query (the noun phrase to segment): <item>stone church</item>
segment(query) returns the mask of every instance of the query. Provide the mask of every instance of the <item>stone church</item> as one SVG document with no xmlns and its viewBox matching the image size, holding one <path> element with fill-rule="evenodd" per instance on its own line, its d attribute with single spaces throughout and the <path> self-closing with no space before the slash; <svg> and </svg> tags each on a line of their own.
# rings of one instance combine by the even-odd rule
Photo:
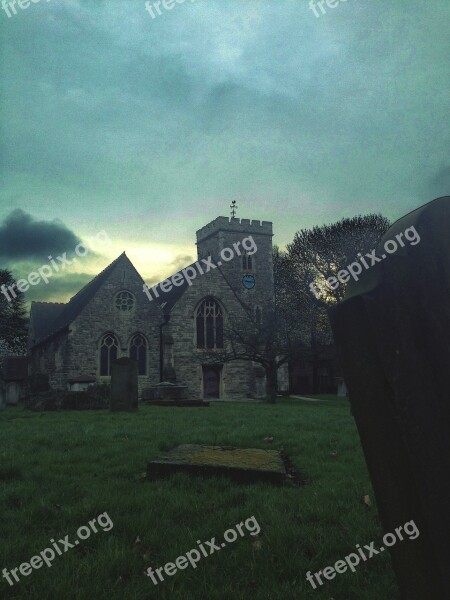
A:
<svg viewBox="0 0 450 600">
<path fill-rule="evenodd" d="M 124 252 L 66 303 L 33 302 L 31 307 L 29 341 L 30 374 L 48 373 L 51 386 L 56 389 L 67 389 L 79 383 L 109 382 L 111 362 L 117 358 L 128 356 L 138 361 L 140 391 L 165 380 L 187 387 L 189 399 L 246 399 L 263 397 L 265 392 L 265 373 L 259 365 L 246 361 L 233 361 L 222 364 L 207 363 L 206 353 L 221 349 L 224 343 L 223 328 L 227 319 L 237 319 L 245 314 L 242 303 L 253 308 L 257 319 L 261 319 L 264 312 L 273 302 L 274 290 L 272 255 L 272 223 L 225 217 L 219 217 L 196 232 L 198 261 L 210 257 L 217 267 L 197 276 L 189 284 L 180 270 L 179 284 L 165 293 L 162 283 L 158 298 L 145 294 L 144 281 Z M 237 248 L 233 245 L 251 235 L 255 248 L 252 253 L 243 251 L 231 259 L 221 261 L 221 250 Z"/>
</svg>

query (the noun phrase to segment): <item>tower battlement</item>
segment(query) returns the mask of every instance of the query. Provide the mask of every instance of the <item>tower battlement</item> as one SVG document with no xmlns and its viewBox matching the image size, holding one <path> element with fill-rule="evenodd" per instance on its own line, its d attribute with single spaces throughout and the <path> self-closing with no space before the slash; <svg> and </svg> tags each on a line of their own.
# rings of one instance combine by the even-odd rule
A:
<svg viewBox="0 0 450 600">
<path fill-rule="evenodd" d="M 216 235 L 220 232 L 242 234 L 253 234 L 272 236 L 273 232 L 272 222 L 256 220 L 233 218 L 219 216 L 196 232 L 197 244 L 203 242 L 212 236 Z"/>
</svg>

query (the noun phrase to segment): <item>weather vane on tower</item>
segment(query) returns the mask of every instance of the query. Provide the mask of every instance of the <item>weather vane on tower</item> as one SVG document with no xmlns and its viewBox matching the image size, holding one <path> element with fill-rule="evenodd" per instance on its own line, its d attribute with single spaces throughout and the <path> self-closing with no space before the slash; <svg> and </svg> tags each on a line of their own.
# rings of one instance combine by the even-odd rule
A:
<svg viewBox="0 0 450 600">
<path fill-rule="evenodd" d="M 236 213 L 238 206 L 236 202 L 236 200 L 233 200 L 230 206 L 231 212 L 231 217 L 235 219 Z"/>
</svg>

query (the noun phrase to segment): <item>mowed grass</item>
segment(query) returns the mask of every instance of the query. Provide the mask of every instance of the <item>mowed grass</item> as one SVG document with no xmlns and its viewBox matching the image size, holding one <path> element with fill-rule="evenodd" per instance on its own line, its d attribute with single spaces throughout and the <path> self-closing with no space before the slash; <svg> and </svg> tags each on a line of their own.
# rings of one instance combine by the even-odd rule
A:
<svg viewBox="0 0 450 600">
<path fill-rule="evenodd" d="M 0 569 L 17 567 L 66 534 L 73 543 L 78 528 L 106 511 L 115 525 L 109 532 L 100 531 L 54 560 L 51 568 L 43 566 L 11 587 L 0 577 L 0 597 L 33 600 L 51 599 L 140 600 L 155 598 L 171 600 L 362 600 L 399 599 L 388 552 L 361 563 L 355 573 L 340 574 L 315 591 L 305 579 L 306 571 L 319 571 L 353 551 L 355 544 L 381 543 L 382 534 L 357 432 L 345 398 L 317 403 L 286 398 L 275 404 L 213 403 L 210 408 L 170 408 L 141 406 L 137 413 L 84 412 L 30 413 L 17 406 L 0 413 Z M 303 486 L 239 485 L 222 478 L 204 479 L 178 475 L 151 484 L 143 478 L 148 460 L 181 443 L 209 444 L 261 448 L 284 448 L 309 484 Z M 144 573 L 147 566 L 159 567 L 214 537 L 221 543 L 224 531 L 254 515 L 262 530 L 257 539 L 249 533 L 199 562 L 196 569 L 189 567 L 155 586 Z M 371 508 L 361 502 L 364 495 L 372 497 Z M 275 437 L 272 446 L 262 440 L 267 436 Z M 138 535 L 142 543 L 134 544 Z"/>
</svg>

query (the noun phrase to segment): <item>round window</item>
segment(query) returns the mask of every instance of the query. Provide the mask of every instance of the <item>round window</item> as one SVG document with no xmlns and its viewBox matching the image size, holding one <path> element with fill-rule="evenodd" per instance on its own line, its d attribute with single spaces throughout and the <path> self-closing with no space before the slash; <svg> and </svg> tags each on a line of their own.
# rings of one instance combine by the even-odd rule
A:
<svg viewBox="0 0 450 600">
<path fill-rule="evenodd" d="M 124 311 L 131 311 L 133 307 L 135 302 L 134 297 L 130 292 L 126 291 L 120 291 L 116 296 L 115 302 L 117 310 Z"/>
</svg>

